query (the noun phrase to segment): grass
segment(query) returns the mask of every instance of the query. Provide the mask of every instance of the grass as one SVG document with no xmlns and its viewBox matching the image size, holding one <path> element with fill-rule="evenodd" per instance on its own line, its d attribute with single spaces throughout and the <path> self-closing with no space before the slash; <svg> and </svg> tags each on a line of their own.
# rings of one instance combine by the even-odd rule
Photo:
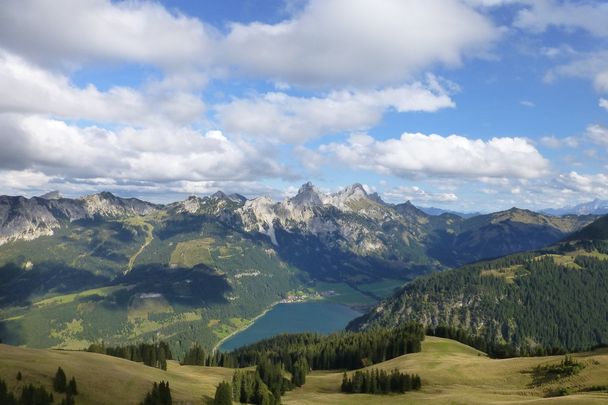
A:
<svg viewBox="0 0 608 405">
<path fill-rule="evenodd" d="M 198 239 L 181 242 L 178 243 L 171 255 L 170 264 L 185 267 L 192 267 L 198 264 L 202 264 L 213 265 L 214 263 L 210 250 L 214 243 L 214 238 L 205 238 L 203 239 Z"/>
<path fill-rule="evenodd" d="M 372 294 L 380 298 L 385 298 L 390 296 L 394 293 L 396 289 L 400 287 L 404 284 L 404 280 L 387 279 L 383 279 L 376 282 L 365 284 L 361 284 L 356 287 L 361 290 Z"/>
<path fill-rule="evenodd" d="M 307 382 L 305 386 L 287 394 L 283 404 L 385 404 L 389 403 L 408 404 L 470 404 L 517 403 L 585 404 L 604 403 L 608 400 L 608 393 L 592 392 L 583 393 L 586 387 L 602 384 L 608 377 L 608 350 L 584 354 L 575 354 L 573 358 L 593 364 L 593 368 L 586 367 L 579 375 L 561 383 L 573 388 L 574 395 L 556 398 L 544 398 L 557 388 L 551 385 L 531 388 L 532 375 L 528 372 L 537 365 L 552 361 L 562 360 L 563 356 L 536 358 L 520 358 L 500 360 L 490 359 L 482 353 L 468 346 L 447 339 L 427 337 L 424 343 L 422 352 L 393 359 L 373 367 L 387 370 L 398 369 L 404 372 L 420 374 L 424 386 L 421 391 L 396 396 L 350 395 L 340 393 L 339 388 L 342 378 L 342 372 L 314 372 L 307 377 Z"/>
<path fill-rule="evenodd" d="M 126 286 L 112 286 L 106 287 L 92 289 L 75 293 L 60 295 L 41 300 L 34 303 L 33 304 L 34 307 L 44 307 L 56 305 L 60 305 L 70 303 L 75 301 L 76 299 L 88 297 L 95 296 L 105 297 L 112 293 L 122 289 L 129 288 Z"/>
<path fill-rule="evenodd" d="M 218 382 L 232 379 L 233 369 L 181 366 L 175 361 L 169 361 L 167 372 L 137 363 L 100 354 L 79 352 L 31 349 L 0 345 L 0 377 L 6 381 L 10 389 L 18 389 L 25 384 L 33 383 L 45 385 L 47 389 L 52 390 L 52 377 L 60 365 L 69 377 L 75 376 L 80 394 L 76 398 L 77 404 L 138 404 L 151 388 L 153 382 L 164 380 L 169 382 L 174 403 L 181 401 L 200 404 L 204 396 L 212 397 Z M 15 377 L 19 370 L 24 377 L 19 383 Z M 56 393 L 56 399 L 62 398 Z"/>
<path fill-rule="evenodd" d="M 369 297 L 354 289 L 345 283 L 337 283 L 317 282 L 314 288 L 317 292 L 321 293 L 333 291 L 333 295 L 329 295 L 324 298 L 327 301 L 345 305 L 356 306 L 362 306 L 374 304 L 376 302 L 373 298 Z"/>
<path fill-rule="evenodd" d="M 512 284 L 517 276 L 524 272 L 524 266 L 520 265 L 514 265 L 516 266 L 505 267 L 507 268 L 496 269 L 482 270 L 480 274 L 481 276 L 490 277 L 504 278 L 507 283 Z"/>
<path fill-rule="evenodd" d="M 420 374 L 423 384 L 421 391 L 400 395 L 378 396 L 362 394 L 343 394 L 339 392 L 342 375 L 341 371 L 314 372 L 308 375 L 305 386 L 287 393 L 282 402 L 287 405 L 298 404 L 495 404 L 545 403 L 552 404 L 602 404 L 608 402 L 608 392 L 604 390 L 608 376 L 608 349 L 572 355 L 573 359 L 586 365 L 579 373 L 553 383 L 531 386 L 533 378 L 531 371 L 537 366 L 561 361 L 564 356 L 495 360 L 470 347 L 447 339 L 426 337 L 422 352 L 399 357 L 372 367 L 388 370 L 398 369 L 404 372 Z M 169 361 L 167 372 L 124 360 L 91 353 L 31 349 L 0 345 L 0 378 L 4 379 L 12 389 L 31 382 L 44 384 L 50 389 L 52 376 L 59 365 L 65 369 L 68 377 L 75 376 L 81 393 L 76 399 L 79 404 L 131 404 L 140 402 L 154 381 L 169 380 L 174 402 L 182 401 L 194 404 L 204 403 L 203 398 L 212 398 L 216 386 L 220 381 L 232 379 L 233 369 L 190 366 L 181 366 L 175 361 Z M 566 397 L 548 397 L 557 391 L 569 393 Z M 20 383 L 15 377 L 18 371 L 22 371 L 23 379 Z"/>
</svg>

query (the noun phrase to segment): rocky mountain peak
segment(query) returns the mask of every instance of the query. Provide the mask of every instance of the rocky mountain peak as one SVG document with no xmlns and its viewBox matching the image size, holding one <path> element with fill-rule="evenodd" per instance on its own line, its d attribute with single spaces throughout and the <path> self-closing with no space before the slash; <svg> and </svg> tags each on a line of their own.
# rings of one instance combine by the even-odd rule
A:
<svg viewBox="0 0 608 405">
<path fill-rule="evenodd" d="M 60 192 L 55 190 L 44 194 L 39 197 L 40 198 L 48 200 L 58 200 L 63 198 L 63 196 Z"/>
<path fill-rule="evenodd" d="M 353 200 L 357 200 L 363 198 L 368 198 L 368 195 L 363 186 L 359 183 L 355 183 L 348 186 L 342 190 L 341 190 L 334 194 L 343 201 Z"/>
<path fill-rule="evenodd" d="M 102 192 L 86 196 L 81 198 L 86 214 L 91 217 L 98 215 L 109 217 L 118 217 L 127 215 L 144 215 L 157 209 L 156 205 L 133 198 L 123 199 L 107 191 Z"/>
<path fill-rule="evenodd" d="M 225 193 L 220 190 L 218 190 L 210 196 L 211 198 L 220 199 L 228 199 L 228 197 Z"/>
<path fill-rule="evenodd" d="M 323 203 L 319 193 L 315 186 L 311 182 L 307 182 L 301 186 L 296 196 L 290 199 L 290 202 L 297 206 L 308 206 L 306 207 L 322 205 Z"/>
</svg>

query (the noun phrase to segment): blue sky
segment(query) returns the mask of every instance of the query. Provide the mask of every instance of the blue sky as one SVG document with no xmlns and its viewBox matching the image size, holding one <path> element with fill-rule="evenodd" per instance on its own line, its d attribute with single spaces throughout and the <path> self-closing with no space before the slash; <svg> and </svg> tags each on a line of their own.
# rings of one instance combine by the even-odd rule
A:
<svg viewBox="0 0 608 405">
<path fill-rule="evenodd" d="M 280 199 L 293 194 L 308 179 L 328 193 L 358 181 L 391 203 L 411 200 L 414 204 L 469 211 L 494 211 L 514 206 L 535 209 L 573 205 L 596 198 L 608 198 L 608 4 L 599 1 L 525 0 L 440 0 L 434 2 L 390 0 L 252 0 L 204 1 L 11 0 L 0 3 L 0 193 L 32 196 L 56 189 L 71 197 L 106 190 L 122 195 L 165 202 L 220 189 L 252 196 L 267 195 Z"/>
</svg>

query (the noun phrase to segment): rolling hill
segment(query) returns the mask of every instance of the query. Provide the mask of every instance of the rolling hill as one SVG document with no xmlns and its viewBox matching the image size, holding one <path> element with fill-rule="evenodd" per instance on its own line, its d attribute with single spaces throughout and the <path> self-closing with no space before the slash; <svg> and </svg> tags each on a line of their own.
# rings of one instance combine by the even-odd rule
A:
<svg viewBox="0 0 608 405">
<path fill-rule="evenodd" d="M 423 344 L 422 352 L 402 356 L 374 366 L 379 369 L 392 370 L 396 368 L 404 372 L 420 374 L 423 384 L 421 391 L 389 396 L 339 393 L 342 371 L 313 372 L 309 374 L 305 385 L 287 393 L 283 398 L 284 404 L 385 404 L 389 402 L 397 404 L 444 404 L 452 403 L 485 404 L 501 403 L 600 404 L 608 400 L 605 377 L 608 373 L 608 351 L 604 349 L 572 355 L 576 361 L 584 364 L 585 368 L 577 375 L 541 384 L 534 384 L 533 369 L 538 365 L 560 363 L 562 356 L 493 360 L 474 349 L 457 342 L 441 338 L 427 337 Z M 180 366 L 176 361 L 169 361 L 167 372 L 125 360 L 93 353 L 32 349 L 0 345 L 0 378 L 6 381 L 10 390 L 17 390 L 26 383 L 42 384 L 51 390 L 52 376 L 60 365 L 68 376 L 76 376 L 80 393 L 76 398 L 78 404 L 132 404 L 141 401 L 154 382 L 169 381 L 174 401 L 204 403 L 212 397 L 218 382 L 231 380 L 234 369 L 193 366 Z M 559 397 L 547 397 L 563 387 L 570 395 Z M 23 376 L 22 382 L 14 378 L 19 370 Z"/>
</svg>

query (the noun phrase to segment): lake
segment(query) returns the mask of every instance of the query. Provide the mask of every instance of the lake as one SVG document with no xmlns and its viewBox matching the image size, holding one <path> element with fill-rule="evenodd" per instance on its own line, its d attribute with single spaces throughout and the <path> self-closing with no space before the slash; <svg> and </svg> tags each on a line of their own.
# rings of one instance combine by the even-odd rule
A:
<svg viewBox="0 0 608 405">
<path fill-rule="evenodd" d="M 325 302 L 302 302 L 304 303 L 277 304 L 263 316 L 259 318 L 248 328 L 226 340 L 218 349 L 222 351 L 228 351 L 282 333 L 315 332 L 325 334 L 343 329 L 351 320 L 361 315 L 361 313 L 341 304 Z"/>
</svg>

